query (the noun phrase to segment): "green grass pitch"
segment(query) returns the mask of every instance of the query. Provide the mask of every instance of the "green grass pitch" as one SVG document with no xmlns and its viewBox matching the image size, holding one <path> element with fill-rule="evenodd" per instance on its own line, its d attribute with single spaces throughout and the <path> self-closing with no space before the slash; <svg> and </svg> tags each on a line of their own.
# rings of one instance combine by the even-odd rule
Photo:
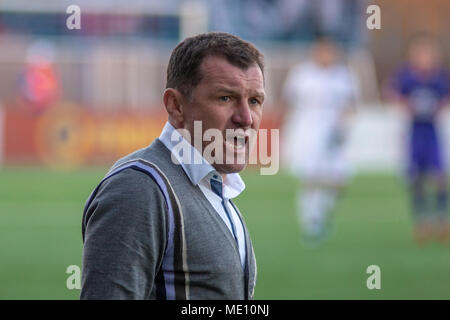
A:
<svg viewBox="0 0 450 320">
<path fill-rule="evenodd" d="M 335 214 L 335 231 L 330 240 L 319 248 L 307 248 L 301 244 L 295 209 L 296 180 L 285 174 L 262 176 L 248 170 L 243 176 L 248 188 L 236 201 L 245 218 L 253 240 L 258 267 L 258 280 L 255 292 L 255 299 L 450 299 L 450 248 L 434 242 L 419 248 L 412 240 L 407 198 L 401 179 L 392 175 L 360 175 L 355 178 L 337 206 Z M 40 168 L 2 168 L 0 172 L 0 299 L 78 299 L 80 290 L 68 290 L 66 286 L 66 268 L 70 265 L 81 265 L 82 242 L 81 237 L 81 216 L 85 200 L 106 171 L 104 168 L 85 169 L 72 172 L 58 172 Z M 366 286 L 367 275 L 366 270 L 369 265 L 378 265 L 381 269 L 381 290 L 369 290 Z"/>
</svg>

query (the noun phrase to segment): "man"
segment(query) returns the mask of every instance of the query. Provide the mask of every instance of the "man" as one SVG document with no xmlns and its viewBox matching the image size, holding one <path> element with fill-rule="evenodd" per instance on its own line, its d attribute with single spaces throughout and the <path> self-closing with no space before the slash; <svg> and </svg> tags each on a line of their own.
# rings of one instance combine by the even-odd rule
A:
<svg viewBox="0 0 450 320">
<path fill-rule="evenodd" d="M 449 93 L 449 81 L 448 76 L 440 62 L 440 52 L 436 42 L 430 35 L 422 34 L 413 38 L 408 48 L 409 60 L 393 77 L 390 82 L 387 93 L 389 98 L 394 99 L 399 102 L 407 112 L 410 124 L 408 142 L 408 161 L 407 168 L 411 189 L 415 239 L 420 245 L 434 237 L 441 241 L 446 241 L 449 230 L 447 219 L 448 206 L 447 201 L 447 180 L 439 136 L 436 126 L 436 120 L 440 111 L 447 101 Z M 426 183 L 430 179 L 434 184 L 434 199 L 428 199 L 426 192 Z"/>
<path fill-rule="evenodd" d="M 330 234 L 331 221 L 330 217 L 337 195 L 347 182 L 349 174 L 349 166 L 344 155 L 344 135 L 346 123 L 358 91 L 355 77 L 339 59 L 339 51 L 337 45 L 332 39 L 325 37 L 319 37 L 312 46 L 312 55 L 310 60 L 296 66 L 289 73 L 284 88 L 284 97 L 291 109 L 287 112 L 286 135 L 284 148 L 285 152 L 284 157 L 293 174 L 299 177 L 302 187 L 297 197 L 297 205 L 303 237 L 305 244 L 315 246 L 323 242 Z"/>
<path fill-rule="evenodd" d="M 258 130 L 261 121 L 264 96 L 263 55 L 251 44 L 227 33 L 208 33 L 185 39 L 173 50 L 167 69 L 167 85 L 162 98 L 168 114 L 168 120 L 160 136 L 148 147 L 132 153 L 117 162 L 91 196 L 86 205 L 83 220 L 83 235 L 84 243 L 81 299 L 252 299 L 256 277 L 256 265 L 251 241 L 242 216 L 231 200 L 242 192 L 245 186 L 238 173 L 246 167 L 250 150 L 249 137 L 239 133 L 230 139 L 230 130 L 243 131 Z M 210 130 L 219 130 L 223 136 L 215 142 L 215 152 L 228 156 L 231 161 L 208 162 L 203 154 L 209 145 L 208 139 L 201 139 Z"/>
</svg>

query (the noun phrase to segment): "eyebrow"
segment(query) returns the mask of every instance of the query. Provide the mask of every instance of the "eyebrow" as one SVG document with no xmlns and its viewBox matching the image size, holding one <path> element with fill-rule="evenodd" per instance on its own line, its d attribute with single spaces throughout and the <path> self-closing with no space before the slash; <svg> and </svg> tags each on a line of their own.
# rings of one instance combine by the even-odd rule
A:
<svg viewBox="0 0 450 320">
<path fill-rule="evenodd" d="M 219 91 L 230 93 L 236 95 L 240 95 L 240 92 L 230 87 L 228 87 L 220 85 L 216 87 L 216 90 Z M 254 92 L 253 96 L 263 99 L 265 98 L 265 93 L 260 91 L 255 91 L 257 92 Z"/>
</svg>

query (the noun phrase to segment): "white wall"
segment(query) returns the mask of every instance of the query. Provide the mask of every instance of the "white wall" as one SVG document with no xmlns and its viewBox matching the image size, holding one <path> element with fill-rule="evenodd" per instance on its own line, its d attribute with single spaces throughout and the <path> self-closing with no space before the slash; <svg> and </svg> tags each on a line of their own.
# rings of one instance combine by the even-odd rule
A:
<svg viewBox="0 0 450 320">
<path fill-rule="evenodd" d="M 397 107 L 392 105 L 386 105 L 378 106 L 366 106 L 360 107 L 353 120 L 352 128 L 349 133 L 348 150 L 348 155 L 351 162 L 357 171 L 362 172 L 375 172 L 384 171 L 395 172 L 404 168 L 404 157 L 407 145 L 407 120 Z M 447 108 L 438 121 L 438 127 L 441 134 L 446 163 L 449 165 L 450 153 L 450 108 Z"/>
</svg>

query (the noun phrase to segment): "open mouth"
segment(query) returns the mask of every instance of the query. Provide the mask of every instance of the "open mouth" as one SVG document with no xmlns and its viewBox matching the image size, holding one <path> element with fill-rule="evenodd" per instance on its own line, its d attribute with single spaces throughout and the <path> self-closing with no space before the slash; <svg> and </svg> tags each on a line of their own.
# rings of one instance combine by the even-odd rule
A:
<svg viewBox="0 0 450 320">
<path fill-rule="evenodd" d="M 237 151 L 241 151 L 245 149 L 248 141 L 248 136 L 245 135 L 233 134 L 232 135 L 228 135 L 226 138 L 226 145 Z"/>
</svg>

